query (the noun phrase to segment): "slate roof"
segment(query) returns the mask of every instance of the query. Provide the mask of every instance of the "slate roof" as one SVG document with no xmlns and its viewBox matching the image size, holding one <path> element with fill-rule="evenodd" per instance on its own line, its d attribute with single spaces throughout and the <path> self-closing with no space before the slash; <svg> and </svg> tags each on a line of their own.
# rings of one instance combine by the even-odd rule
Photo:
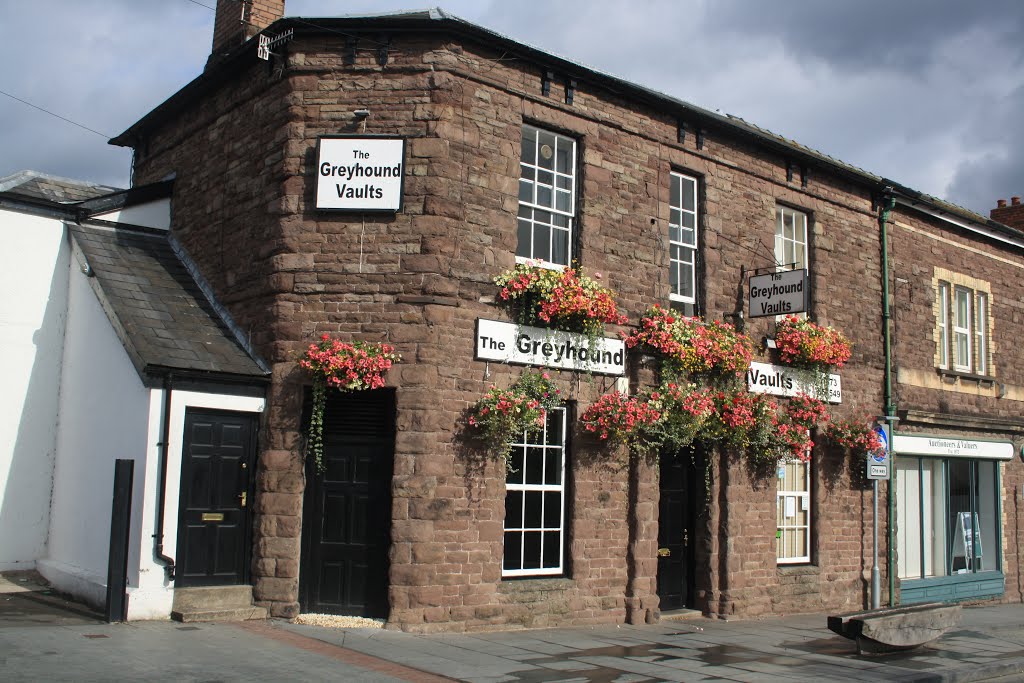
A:
<svg viewBox="0 0 1024 683">
<path fill-rule="evenodd" d="M 268 371 L 247 352 L 234 332 L 176 252 L 166 231 L 115 228 L 68 224 L 76 255 L 89 275 L 92 287 L 138 371 L 144 378 L 160 375 L 169 370 L 237 376 L 241 378 L 266 378 Z"/>
<path fill-rule="evenodd" d="M 0 191 L 13 195 L 62 204 L 77 203 L 104 195 L 121 191 L 121 188 L 106 186 L 93 183 L 54 176 L 26 169 L 0 179 Z"/>
</svg>

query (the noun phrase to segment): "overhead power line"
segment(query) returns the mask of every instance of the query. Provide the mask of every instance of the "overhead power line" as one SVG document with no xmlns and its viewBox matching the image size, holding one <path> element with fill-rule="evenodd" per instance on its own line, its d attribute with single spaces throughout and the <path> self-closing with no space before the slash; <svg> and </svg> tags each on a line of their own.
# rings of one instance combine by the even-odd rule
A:
<svg viewBox="0 0 1024 683">
<path fill-rule="evenodd" d="M 0 89 L 0 94 L 4 95 L 8 97 L 40 111 L 102 137 L 109 140 L 112 136 L 102 133 L 77 122 L 55 113 L 4 91 Z"/>
</svg>

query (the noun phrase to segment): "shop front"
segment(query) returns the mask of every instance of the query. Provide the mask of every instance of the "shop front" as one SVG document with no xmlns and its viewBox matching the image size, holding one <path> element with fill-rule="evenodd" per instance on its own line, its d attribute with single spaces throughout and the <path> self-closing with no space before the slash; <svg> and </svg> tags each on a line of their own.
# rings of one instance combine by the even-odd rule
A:
<svg viewBox="0 0 1024 683">
<path fill-rule="evenodd" d="M 1013 442 L 941 436 L 895 434 L 893 444 L 895 457 L 898 572 L 901 604 L 995 598 L 1004 594 L 1001 464 L 1013 458 Z"/>
</svg>

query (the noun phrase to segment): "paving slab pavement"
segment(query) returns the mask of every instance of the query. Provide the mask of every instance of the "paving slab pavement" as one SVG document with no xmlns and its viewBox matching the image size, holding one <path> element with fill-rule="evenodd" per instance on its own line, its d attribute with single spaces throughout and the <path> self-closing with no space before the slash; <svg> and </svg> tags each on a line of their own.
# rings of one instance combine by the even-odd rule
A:
<svg viewBox="0 0 1024 683">
<path fill-rule="evenodd" d="M 1024 605 L 1004 605 L 964 608 L 962 624 L 931 644 L 910 652 L 872 657 L 857 656 L 853 643 L 828 631 L 824 614 L 737 621 L 698 619 L 639 626 L 606 626 L 476 633 L 419 635 L 377 629 L 304 626 L 278 620 L 238 623 L 186 624 L 164 621 L 107 624 L 94 612 L 36 584 L 0 576 L 0 681 L 163 681 L 216 683 L 231 681 L 349 681 L 370 683 L 464 681 L 468 683 L 645 683 L 649 681 L 936 681 L 1024 681 Z"/>
</svg>

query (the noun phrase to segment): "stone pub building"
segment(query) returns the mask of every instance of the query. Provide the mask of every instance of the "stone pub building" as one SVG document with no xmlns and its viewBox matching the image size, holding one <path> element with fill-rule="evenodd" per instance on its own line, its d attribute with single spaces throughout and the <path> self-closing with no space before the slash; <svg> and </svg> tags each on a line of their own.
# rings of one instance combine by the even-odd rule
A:
<svg viewBox="0 0 1024 683">
<path fill-rule="evenodd" d="M 777 478 L 757 479 L 728 454 L 714 455 L 708 482 L 689 457 L 608 460 L 577 417 L 606 392 L 648 384 L 652 373 L 640 356 L 626 353 L 621 371 L 591 374 L 548 368 L 567 402 L 549 414 L 546 431 L 517 452 L 543 451 L 550 470 L 537 481 L 518 480 L 496 460 L 470 461 L 459 446 L 468 411 L 492 384 L 508 387 L 524 366 L 480 355 L 481 326 L 512 322 L 496 302 L 495 277 L 526 258 L 601 274 L 630 323 L 605 333 L 617 339 L 653 304 L 738 325 L 759 344 L 774 334 L 775 317 L 748 317 L 745 286 L 751 273 L 785 263 L 808 269 L 811 320 L 838 328 L 852 341 L 853 357 L 842 369 L 837 416 L 873 419 L 888 412 L 895 417 L 893 479 L 880 482 L 878 550 L 883 604 L 972 599 L 1021 600 L 1019 581 L 1022 407 L 1024 314 L 1018 282 L 1024 270 L 1024 233 L 858 169 L 733 117 L 720 115 L 521 44 L 438 10 L 357 18 L 284 18 L 284 2 L 219 0 L 213 52 L 203 73 L 111 142 L 134 149 L 133 183 L 173 179 L 173 233 L 273 374 L 253 453 L 257 488 L 247 508 L 253 530 L 243 570 L 223 582 L 252 584 L 254 599 L 279 617 L 321 611 L 385 617 L 389 628 L 423 631 L 656 621 L 663 612 L 688 608 L 721 618 L 804 611 L 860 609 L 868 604 L 872 563 L 872 494 L 828 448 L 818 447 L 811 463 L 782 464 Z M 383 390 L 329 395 L 324 426 L 325 473 L 309 468 L 304 451 L 310 380 L 296 361 L 324 333 L 341 339 L 391 343 L 401 355 Z M 543 533 L 544 562 L 528 546 L 529 529 Z M 381 161 L 375 173 L 348 169 L 361 161 Z M 984 552 L 964 553 L 965 538 Z"/>
</svg>

